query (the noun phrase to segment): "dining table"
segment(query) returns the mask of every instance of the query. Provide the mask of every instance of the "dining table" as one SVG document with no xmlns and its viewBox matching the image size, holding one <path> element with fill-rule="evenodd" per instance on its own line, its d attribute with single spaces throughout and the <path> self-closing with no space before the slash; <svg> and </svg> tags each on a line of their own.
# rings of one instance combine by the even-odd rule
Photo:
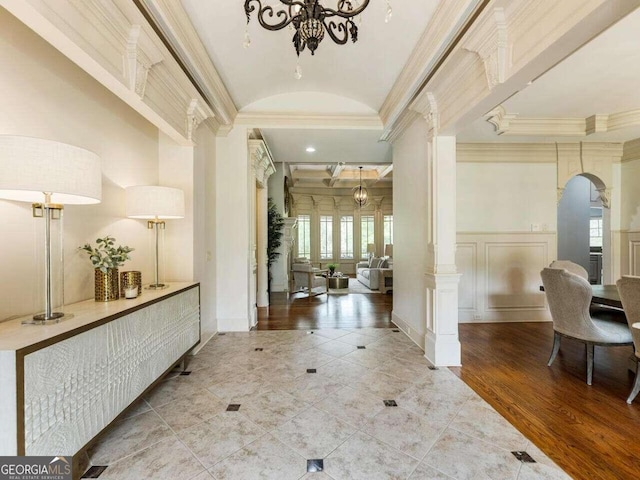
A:
<svg viewBox="0 0 640 480">
<path fill-rule="evenodd" d="M 592 291 L 592 298 L 591 303 L 615 308 L 622 309 L 622 304 L 616 284 L 610 285 L 591 285 Z M 544 286 L 540 286 L 540 291 L 544 292 Z"/>
</svg>

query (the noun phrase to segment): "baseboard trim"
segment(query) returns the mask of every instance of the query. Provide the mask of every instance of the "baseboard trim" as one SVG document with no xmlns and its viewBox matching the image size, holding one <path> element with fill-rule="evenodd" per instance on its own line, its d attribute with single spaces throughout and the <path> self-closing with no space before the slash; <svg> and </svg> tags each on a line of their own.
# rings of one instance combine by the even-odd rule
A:
<svg viewBox="0 0 640 480">
<path fill-rule="evenodd" d="M 421 349 L 424 351 L 425 348 L 424 343 L 424 333 L 420 333 L 415 330 L 415 328 L 412 328 L 410 324 L 404 320 L 393 311 L 392 312 L 392 322 L 409 338 Z"/>
<path fill-rule="evenodd" d="M 196 355 L 213 337 L 217 335 L 218 332 L 201 332 L 201 340 L 199 344 L 188 354 L 192 355 Z"/>
</svg>

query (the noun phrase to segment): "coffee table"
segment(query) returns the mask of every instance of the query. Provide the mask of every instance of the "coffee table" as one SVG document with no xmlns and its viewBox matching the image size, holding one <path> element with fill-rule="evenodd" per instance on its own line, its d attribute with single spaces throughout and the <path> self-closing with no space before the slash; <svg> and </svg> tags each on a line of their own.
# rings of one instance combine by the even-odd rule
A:
<svg viewBox="0 0 640 480">
<path fill-rule="evenodd" d="M 328 280 L 328 288 L 333 289 L 347 289 L 349 286 L 349 277 L 345 276 L 341 277 L 329 277 Z"/>
</svg>

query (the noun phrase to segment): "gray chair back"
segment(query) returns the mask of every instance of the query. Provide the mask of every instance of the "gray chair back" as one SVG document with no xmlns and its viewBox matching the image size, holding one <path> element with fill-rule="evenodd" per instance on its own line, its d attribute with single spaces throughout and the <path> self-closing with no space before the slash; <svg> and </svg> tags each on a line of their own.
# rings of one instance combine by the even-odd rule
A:
<svg viewBox="0 0 640 480">
<path fill-rule="evenodd" d="M 616 282 L 628 324 L 632 334 L 635 352 L 635 355 L 640 358 L 640 329 L 632 327 L 633 323 L 640 323 L 640 277 L 628 276 L 624 276 Z"/>
<path fill-rule="evenodd" d="M 587 280 L 564 269 L 546 268 L 542 270 L 541 275 L 551 314 L 555 331 L 578 339 L 595 340 L 600 337 L 600 329 L 592 322 L 589 310 L 592 296 L 592 289 Z"/>
<path fill-rule="evenodd" d="M 589 279 L 589 275 L 586 269 L 580 265 L 570 261 L 566 260 L 555 260 L 550 264 L 549 268 L 559 269 L 563 269 L 569 272 L 579 276 L 583 278 L 588 281 Z"/>
</svg>

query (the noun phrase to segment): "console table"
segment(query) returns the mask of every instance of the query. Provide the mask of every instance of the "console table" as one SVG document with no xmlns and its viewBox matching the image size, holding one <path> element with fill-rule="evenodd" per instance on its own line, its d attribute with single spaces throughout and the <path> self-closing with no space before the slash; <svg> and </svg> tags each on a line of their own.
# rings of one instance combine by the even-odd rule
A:
<svg viewBox="0 0 640 480">
<path fill-rule="evenodd" d="M 0 322 L 0 389 L 2 396 L 0 407 L 0 456 L 45 455 L 73 456 L 85 449 L 95 437 L 178 363 L 200 340 L 200 312 L 199 283 L 175 283 L 165 290 L 144 290 L 139 298 L 102 303 L 91 300 L 65 306 L 65 314 L 73 314 L 72 318 L 47 326 L 21 325 L 21 318 Z M 74 479 L 84 472 L 76 472 L 74 467 Z"/>
</svg>

